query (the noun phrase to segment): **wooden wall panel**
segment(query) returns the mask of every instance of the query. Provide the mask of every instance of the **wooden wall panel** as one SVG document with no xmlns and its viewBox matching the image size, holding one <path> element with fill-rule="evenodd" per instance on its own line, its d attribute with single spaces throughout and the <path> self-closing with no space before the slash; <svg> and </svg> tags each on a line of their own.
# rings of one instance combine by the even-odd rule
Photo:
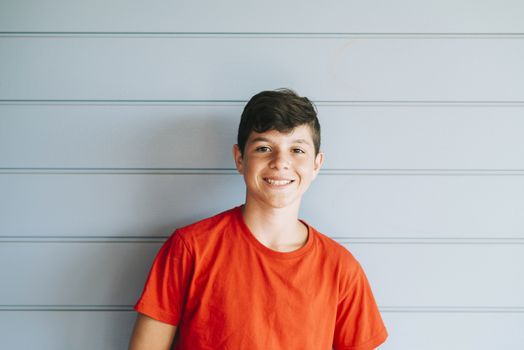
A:
<svg viewBox="0 0 524 350">
<path fill-rule="evenodd" d="M 388 313 L 382 313 L 389 330 L 389 339 L 380 349 L 388 350 L 399 349 L 422 349 L 429 350 L 452 349 L 491 349 L 500 347 L 518 349 L 524 344 L 524 337 L 521 331 L 524 320 L 524 313 L 418 313 L 408 312 Z M 104 349 L 126 349 L 135 317 L 135 312 L 122 311 L 11 311 L 9 312 L 0 312 L 0 326 L 3 330 L 2 344 L 7 348 L 32 348 L 62 350 L 68 350 L 72 348 L 79 350 Z M 32 336 L 19 337 L 20 329 Z"/>
<path fill-rule="evenodd" d="M 0 232 L 6 236 L 132 236 L 136 237 L 168 235 L 174 227 L 181 226 L 240 204 L 244 202 L 244 185 L 241 175 L 217 174 L 121 173 L 108 171 L 94 174 L 76 173 L 0 174 L 0 210 L 5 218 L 0 221 Z M 333 237 L 388 238 L 447 238 L 451 237 L 504 239 L 509 238 L 523 238 L 524 224 L 521 213 L 524 206 L 524 181 L 522 176 L 453 176 L 431 175 L 418 176 L 408 175 L 320 175 L 307 192 L 302 207 L 301 215 L 321 231 Z M 333 201 L 337 198 L 344 198 L 343 202 Z"/>
<path fill-rule="evenodd" d="M 184 175 L 153 175 L 133 174 L 125 175 L 116 173 L 92 175 L 88 174 L 58 174 L 26 175 L 17 174 L 1 175 L 0 190 L 5 195 L 0 198 L 0 209 L 5 215 L 5 220 L 0 221 L 0 231 L 9 236 L 135 236 L 166 236 L 176 227 L 181 226 L 218 212 L 243 203 L 244 199 L 243 179 L 238 175 L 219 175 L 213 176 L 188 174 Z"/>
<path fill-rule="evenodd" d="M 505 308 L 511 310 L 524 311 L 524 258 L 523 254 L 524 244 L 482 244 L 468 243 L 456 244 L 452 241 L 433 244 L 429 242 L 409 243 L 395 242 L 383 243 L 379 242 L 373 243 L 346 243 L 345 246 L 351 251 L 364 267 L 379 305 L 398 308 L 406 307 L 415 309 L 427 307 L 437 309 L 469 308 L 473 310 L 484 307 Z"/>
<path fill-rule="evenodd" d="M 524 324 L 524 313 L 481 313 L 477 312 L 463 313 L 443 312 L 423 313 L 417 312 L 403 313 L 383 313 L 384 319 L 388 327 L 390 336 L 386 343 L 379 350 L 416 349 L 432 350 L 451 349 L 482 349 L 509 348 L 518 349 L 524 345 L 524 337 L 521 331 Z"/>
<path fill-rule="evenodd" d="M 363 265 L 372 286 L 378 304 L 382 307 L 399 309 L 422 308 L 442 309 L 459 308 L 481 309 L 485 307 L 503 308 L 515 311 L 524 309 L 524 244 L 518 244 L 451 244 L 356 243 L 351 241 L 344 244 Z M 133 305 L 140 295 L 153 259 L 161 243 L 145 243 L 138 241 L 115 240 L 108 242 L 89 240 L 81 241 L 65 240 L 61 242 L 5 242 L 0 245 L 0 278 L 6 282 L 0 292 L 3 305 L 66 306 L 104 307 Z"/>
<path fill-rule="evenodd" d="M 103 307 L 129 305 L 134 304 L 139 297 L 156 253 L 160 247 L 160 243 L 113 242 L 115 243 L 82 241 L 78 242 L 4 242 L 0 244 L 1 278 L 9 283 L 4 283 L 0 292 L 0 298 L 3 305 L 64 306 Z"/>
<path fill-rule="evenodd" d="M 418 176 L 414 174 L 401 175 L 351 176 L 331 176 L 319 177 L 306 194 L 302 213 L 304 217 L 309 218 L 328 234 L 339 237 L 360 237 L 421 238 L 428 237 L 441 238 L 454 237 L 477 238 L 500 238 L 521 237 L 524 232 L 524 221 L 521 214 L 524 203 L 524 180 L 522 176 L 448 175 L 444 173 L 440 174 Z M 340 203 L 336 198 L 345 198 Z"/>
<path fill-rule="evenodd" d="M 273 0 L 261 2 L 247 2 L 239 0 L 208 1 L 182 1 L 154 0 L 146 2 L 138 0 L 115 0 L 108 2 L 100 0 L 78 1 L 56 0 L 43 2 L 34 0 L 5 0 L 0 3 L 0 31 L 75 31 L 188 32 L 345 32 L 413 32 L 460 33 L 466 32 L 493 33 L 523 32 L 524 28 L 521 18 L 522 3 L 517 0 L 485 0 L 481 2 L 468 0 L 417 1 L 407 0 L 393 2 L 385 0 L 331 0 L 328 7 L 322 2 L 293 0 L 284 2 Z"/>
<path fill-rule="evenodd" d="M 178 103 L 164 104 L 144 103 L 118 104 L 5 104 L 0 104 L 0 168 L 157 168 L 192 169 L 234 168 L 230 147 L 236 142 L 236 134 L 244 103 Z M 326 155 L 324 169 L 380 170 L 387 169 L 497 170 L 524 169 L 524 143 L 522 139 L 524 105 L 452 105 L 340 104 L 318 103 L 318 112 L 322 129 L 322 148 Z"/>
<path fill-rule="evenodd" d="M 260 90 L 291 86 L 314 100 L 393 101 L 522 101 L 524 97 L 524 71 L 521 63 L 524 59 L 524 39 L 511 37 L 437 37 L 401 36 L 397 37 L 367 36 L 222 36 L 88 36 L 33 36 L 0 37 L 2 52 L 0 99 L 13 100 L 245 100 Z"/>
<path fill-rule="evenodd" d="M 105 350 L 126 349 L 136 316 L 134 312 L 110 311 L 0 311 L 0 327 L 2 331 L 2 338 L 0 343 L 4 349 L 19 349 L 90 350 L 94 349 Z"/>
</svg>

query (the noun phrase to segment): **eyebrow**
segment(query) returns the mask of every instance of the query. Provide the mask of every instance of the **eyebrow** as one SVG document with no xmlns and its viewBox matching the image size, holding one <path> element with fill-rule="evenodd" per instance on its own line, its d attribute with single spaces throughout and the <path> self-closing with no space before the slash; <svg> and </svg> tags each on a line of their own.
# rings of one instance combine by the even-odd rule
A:
<svg viewBox="0 0 524 350">
<path fill-rule="evenodd" d="M 260 137 L 256 137 L 250 141 L 253 143 L 258 142 L 271 142 L 271 140 L 265 137 L 264 137 L 258 136 Z M 296 139 L 291 142 L 293 143 L 299 143 L 304 144 L 311 145 L 311 144 L 308 140 L 304 139 Z"/>
<path fill-rule="evenodd" d="M 255 142 L 270 142 L 270 140 L 264 137 L 257 137 L 251 140 L 250 141 L 254 143 Z"/>
</svg>

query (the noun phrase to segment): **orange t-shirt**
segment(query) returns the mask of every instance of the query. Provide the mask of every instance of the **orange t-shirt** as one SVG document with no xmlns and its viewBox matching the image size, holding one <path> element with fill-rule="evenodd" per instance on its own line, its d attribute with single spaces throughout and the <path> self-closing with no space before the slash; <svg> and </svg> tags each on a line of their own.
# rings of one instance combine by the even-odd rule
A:
<svg viewBox="0 0 524 350">
<path fill-rule="evenodd" d="M 240 206 L 177 230 L 161 248 L 153 264 L 142 295 L 135 306 L 135 310 L 163 322 L 178 326 L 174 349 L 195 350 L 207 349 L 290 350 L 329 350 L 333 347 L 338 350 L 372 350 L 385 341 L 387 333 L 363 270 L 353 256 L 342 246 L 308 225 L 308 239 L 304 246 L 292 252 L 280 252 L 269 249 L 258 241 L 244 223 Z"/>
</svg>

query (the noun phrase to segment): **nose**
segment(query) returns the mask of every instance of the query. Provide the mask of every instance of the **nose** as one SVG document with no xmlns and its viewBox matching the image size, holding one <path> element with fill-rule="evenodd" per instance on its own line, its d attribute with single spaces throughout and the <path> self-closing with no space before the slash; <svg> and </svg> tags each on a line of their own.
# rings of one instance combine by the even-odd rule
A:
<svg viewBox="0 0 524 350">
<path fill-rule="evenodd" d="M 280 169 L 289 169 L 290 163 L 291 162 L 290 157 L 287 153 L 280 151 L 275 151 L 271 160 L 270 164 L 270 168 L 279 170 Z"/>
</svg>

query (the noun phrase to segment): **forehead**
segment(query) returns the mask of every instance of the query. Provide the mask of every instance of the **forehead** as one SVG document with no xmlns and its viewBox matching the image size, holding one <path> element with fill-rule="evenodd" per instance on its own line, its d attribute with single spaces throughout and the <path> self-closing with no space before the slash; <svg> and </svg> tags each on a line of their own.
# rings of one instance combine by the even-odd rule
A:
<svg viewBox="0 0 524 350">
<path fill-rule="evenodd" d="M 312 133 L 311 127 L 305 124 L 296 127 L 291 130 L 287 132 L 282 132 L 274 129 L 270 130 L 260 133 L 252 131 L 247 141 L 248 143 L 255 142 L 263 141 L 278 142 L 296 142 L 313 144 Z"/>
</svg>

